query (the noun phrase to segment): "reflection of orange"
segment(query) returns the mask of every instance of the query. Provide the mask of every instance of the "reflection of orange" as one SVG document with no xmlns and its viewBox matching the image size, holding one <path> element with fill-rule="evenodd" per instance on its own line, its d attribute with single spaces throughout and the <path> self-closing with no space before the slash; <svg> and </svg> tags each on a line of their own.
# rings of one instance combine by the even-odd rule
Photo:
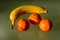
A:
<svg viewBox="0 0 60 40">
<path fill-rule="evenodd" d="M 18 21 L 17 26 L 18 30 L 22 31 L 26 31 L 29 27 L 30 26 L 29 22 L 25 19 L 22 19 Z"/>
<path fill-rule="evenodd" d="M 52 25 L 50 24 L 52 24 L 50 20 L 46 19 L 42 19 L 39 24 L 40 29 L 43 31 L 49 31 L 51 29 Z"/>
<path fill-rule="evenodd" d="M 28 21 L 29 19 L 30 23 L 35 24 L 39 24 L 40 20 L 41 20 L 41 16 L 39 14 L 33 13 L 29 16 Z"/>
</svg>

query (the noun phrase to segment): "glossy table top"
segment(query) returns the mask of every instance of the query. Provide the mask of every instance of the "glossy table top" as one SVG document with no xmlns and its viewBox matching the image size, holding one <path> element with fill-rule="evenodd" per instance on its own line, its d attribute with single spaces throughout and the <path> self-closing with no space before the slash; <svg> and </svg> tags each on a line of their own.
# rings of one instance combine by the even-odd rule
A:
<svg viewBox="0 0 60 40">
<path fill-rule="evenodd" d="M 5 1 L 0 1 L 0 40 L 60 40 L 60 1 L 58 0 L 40 0 L 42 1 L 38 0 L 28 0 L 30 1 L 26 0 L 22 1 L 24 0 L 19 0 L 13 1 L 15 0 L 11 1 L 7 1 L 9 0 Z M 19 6 L 27 4 L 29 4 L 40 5 L 48 9 L 48 13 L 46 14 L 41 14 L 41 17 L 44 18 L 48 18 L 52 21 L 53 25 L 51 30 L 48 32 L 43 32 L 40 30 L 38 25 L 33 25 L 31 24 L 30 28 L 28 28 L 30 29 L 24 32 L 20 32 L 17 28 L 15 25 L 15 27 L 12 31 L 11 26 L 11 22 L 9 18 L 9 15 L 12 10 L 13 9 Z M 21 16 L 16 22 L 20 19 L 22 18 L 26 18 L 26 20 L 29 15 L 30 14 L 28 14 Z"/>
</svg>

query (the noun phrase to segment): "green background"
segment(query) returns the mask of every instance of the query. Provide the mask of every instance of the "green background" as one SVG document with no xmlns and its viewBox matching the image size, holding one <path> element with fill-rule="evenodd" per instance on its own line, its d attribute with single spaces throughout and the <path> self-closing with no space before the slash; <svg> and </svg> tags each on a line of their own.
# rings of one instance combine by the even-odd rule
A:
<svg viewBox="0 0 60 40">
<path fill-rule="evenodd" d="M 15 0 L 11 0 L 9 1 L 10 0 L 6 0 L 4 1 L 5 0 L 0 0 L 0 40 L 60 40 L 60 1 L 58 0 L 16 0 L 14 1 Z M 53 25 L 51 30 L 48 32 L 43 32 L 40 30 L 38 25 L 32 25 L 31 23 L 29 30 L 28 30 L 24 32 L 20 32 L 17 28 L 15 25 L 15 27 L 12 31 L 11 26 L 11 22 L 9 18 L 10 12 L 15 8 L 22 5 L 25 5 L 28 4 L 40 5 L 46 8 L 47 10 L 48 8 L 48 13 L 46 14 L 41 14 L 41 17 L 44 18 L 48 18 L 52 21 Z M 22 18 L 23 18 L 27 19 L 29 15 L 30 14 L 27 14 L 23 15 L 19 18 L 17 19 L 16 24 L 18 20 Z"/>
</svg>

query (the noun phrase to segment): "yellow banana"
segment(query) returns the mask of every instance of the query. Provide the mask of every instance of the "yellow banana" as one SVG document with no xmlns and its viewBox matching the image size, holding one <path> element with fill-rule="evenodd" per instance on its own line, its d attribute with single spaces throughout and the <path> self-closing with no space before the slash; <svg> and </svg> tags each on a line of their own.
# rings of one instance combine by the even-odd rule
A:
<svg viewBox="0 0 60 40">
<path fill-rule="evenodd" d="M 16 19 L 23 14 L 30 13 L 36 13 L 40 14 L 43 13 L 47 13 L 47 9 L 44 8 L 40 6 L 34 5 L 23 5 L 21 6 L 20 6 L 16 8 L 13 10 L 12 11 L 10 14 L 10 18 L 12 25 L 12 29 L 14 27 Z"/>
</svg>

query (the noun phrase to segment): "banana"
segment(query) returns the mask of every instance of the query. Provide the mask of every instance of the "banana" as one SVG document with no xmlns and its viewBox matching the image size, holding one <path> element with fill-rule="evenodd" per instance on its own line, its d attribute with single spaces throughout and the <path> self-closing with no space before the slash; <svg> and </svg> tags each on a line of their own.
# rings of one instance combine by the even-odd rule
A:
<svg viewBox="0 0 60 40">
<path fill-rule="evenodd" d="M 13 29 L 15 25 L 15 20 L 16 22 L 17 18 L 24 14 L 29 13 L 39 13 L 37 14 L 47 13 L 47 9 L 44 8 L 40 6 L 34 5 L 23 5 L 21 6 L 20 6 L 16 8 L 13 10 L 12 11 L 10 14 L 10 18 L 12 25 L 12 29 Z"/>
</svg>

